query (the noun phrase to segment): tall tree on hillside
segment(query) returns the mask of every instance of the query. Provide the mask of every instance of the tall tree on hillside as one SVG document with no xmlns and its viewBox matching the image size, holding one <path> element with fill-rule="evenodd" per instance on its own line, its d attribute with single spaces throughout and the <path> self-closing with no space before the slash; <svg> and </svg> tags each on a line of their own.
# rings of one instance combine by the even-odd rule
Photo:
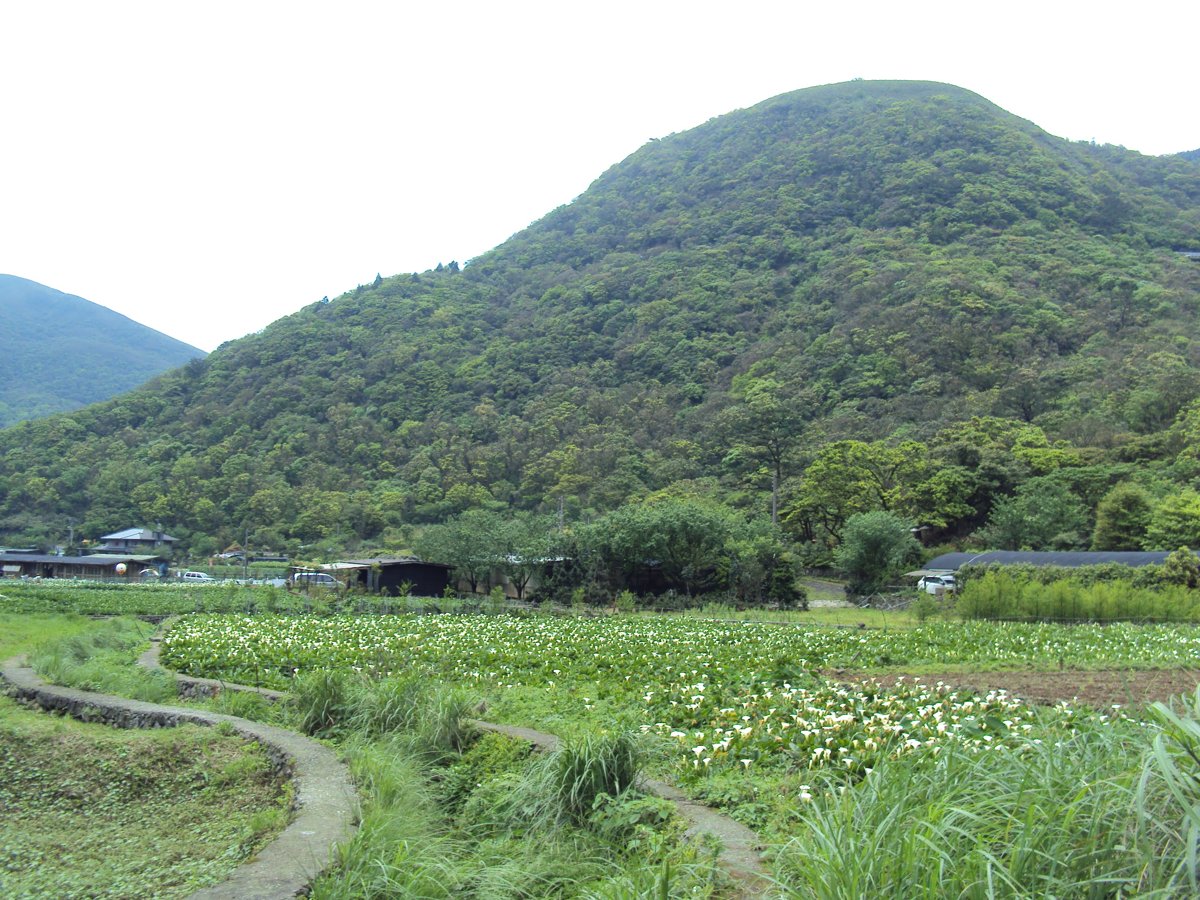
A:
<svg viewBox="0 0 1200 900">
<path fill-rule="evenodd" d="M 668 583 L 681 585 L 688 595 L 710 589 L 719 573 L 719 566 L 735 521 L 729 510 L 719 505 L 696 500 L 667 498 L 653 502 L 630 503 L 608 514 L 585 529 L 584 541 L 614 584 L 628 583 L 639 569 L 650 564 L 658 565 Z"/>
<path fill-rule="evenodd" d="M 784 513 L 784 524 L 802 540 L 808 541 L 822 536 L 834 543 L 840 540 L 843 527 L 852 515 L 873 510 L 881 510 L 905 513 L 917 502 L 917 487 L 924 484 L 935 474 L 935 468 L 929 461 L 927 448 L 918 442 L 908 441 L 892 446 L 882 441 L 872 442 L 845 440 L 824 445 L 805 471 L 803 480 L 796 497 Z M 953 510 L 960 511 L 962 489 L 956 488 L 948 492 L 954 496 Z"/>
<path fill-rule="evenodd" d="M 1087 510 L 1081 500 L 1063 484 L 1051 478 L 1041 477 L 1026 481 L 1013 496 L 1001 499 L 993 506 L 986 525 L 979 533 L 982 540 L 992 548 L 1007 550 L 1072 550 L 1086 547 Z"/>
<path fill-rule="evenodd" d="M 717 418 L 717 434 L 728 449 L 723 459 L 727 465 L 756 470 L 767 467 L 771 478 L 771 523 L 778 525 L 779 495 L 780 487 L 805 425 L 816 405 L 810 396 L 790 391 L 772 378 L 751 378 L 740 384 L 735 378 L 735 396 L 738 402 L 722 411 Z"/>
<path fill-rule="evenodd" d="M 1153 507 L 1144 540 L 1144 547 L 1148 550 L 1162 550 L 1181 547 L 1200 548 L 1200 494 L 1188 488 L 1165 497 Z"/>
<path fill-rule="evenodd" d="M 501 528 L 502 554 L 499 559 L 499 567 L 517 593 L 517 599 L 523 599 L 530 582 L 557 560 L 562 541 L 554 516 L 519 513 L 506 521 Z"/>
<path fill-rule="evenodd" d="M 479 592 L 481 586 L 490 586 L 490 574 L 498 565 L 505 552 L 505 521 L 496 513 L 481 508 L 467 511 L 444 524 L 432 526 L 426 529 L 415 542 L 415 548 L 422 558 L 428 561 L 452 565 L 454 578 L 466 582 L 472 594 Z"/>
</svg>

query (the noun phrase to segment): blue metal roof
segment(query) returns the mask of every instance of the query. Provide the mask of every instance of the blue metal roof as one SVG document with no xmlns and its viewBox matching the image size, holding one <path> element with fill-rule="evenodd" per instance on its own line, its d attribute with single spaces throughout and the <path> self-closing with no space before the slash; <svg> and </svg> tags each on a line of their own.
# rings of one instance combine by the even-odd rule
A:
<svg viewBox="0 0 1200 900">
<path fill-rule="evenodd" d="M 954 571 L 968 564 L 992 564 L 1001 565 L 1024 564 L 1044 566 L 1049 565 L 1071 567 L 1116 563 L 1136 567 L 1162 563 L 1169 554 L 1164 551 L 1075 551 L 1053 552 L 1018 551 L 987 551 L 976 553 L 950 553 L 941 555 L 926 564 L 925 569 Z"/>
</svg>

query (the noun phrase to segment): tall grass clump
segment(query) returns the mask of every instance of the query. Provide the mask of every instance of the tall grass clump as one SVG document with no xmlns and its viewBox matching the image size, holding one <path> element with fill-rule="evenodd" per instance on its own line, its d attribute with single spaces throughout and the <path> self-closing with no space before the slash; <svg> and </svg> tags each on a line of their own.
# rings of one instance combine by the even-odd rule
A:
<svg viewBox="0 0 1200 900">
<path fill-rule="evenodd" d="M 273 702 L 259 694 L 253 692 L 236 690 L 222 690 L 214 697 L 209 698 L 205 704 L 206 708 L 219 713 L 261 722 L 280 725 L 284 724 L 284 711 L 281 704 Z"/>
<path fill-rule="evenodd" d="M 1130 580 L 1114 580 L 1087 582 L 1066 578 L 1047 582 L 1030 576 L 989 568 L 982 575 L 965 582 L 955 607 L 957 613 L 966 619 L 993 619 L 1102 622 L 1121 621 L 1162 622 L 1200 622 L 1200 592 L 1176 585 L 1137 586 Z"/>
<path fill-rule="evenodd" d="M 153 627 L 135 619 L 117 618 L 102 623 L 88 632 L 44 643 L 30 655 L 30 665 L 47 681 L 84 690 L 103 692 L 149 702 L 165 702 L 177 696 L 177 686 L 173 678 L 165 672 L 147 670 L 137 665 L 137 658 L 148 642 Z"/>
<path fill-rule="evenodd" d="M 547 757 L 546 772 L 547 784 L 560 816 L 578 824 L 586 820 L 602 796 L 618 797 L 634 786 L 643 772 L 644 757 L 637 737 L 628 731 L 602 734 L 586 734 L 566 742 Z"/>
<path fill-rule="evenodd" d="M 637 784 L 644 767 L 644 753 L 636 735 L 627 732 L 584 734 L 563 741 L 555 751 L 537 757 L 520 777 L 505 785 L 494 799 L 495 822 L 520 823 L 524 826 L 543 829 L 564 825 L 583 826 L 606 799 L 619 798 Z"/>
<path fill-rule="evenodd" d="M 1170 821 L 1177 823 L 1178 841 L 1182 848 L 1177 857 L 1171 887 L 1194 896 L 1200 895 L 1200 689 L 1190 698 L 1183 698 L 1180 710 L 1159 702 L 1153 705 L 1152 713 L 1163 727 L 1163 732 L 1155 738 L 1152 754 L 1143 777 L 1140 805 L 1144 816 L 1154 815 L 1154 804 L 1146 799 L 1155 784 L 1161 784 L 1168 794 L 1172 803 Z"/>
<path fill-rule="evenodd" d="M 455 841 L 429 792 L 426 777 L 419 762 L 388 742 L 353 741 L 343 749 L 362 795 L 364 808 L 359 829 L 352 840 L 338 848 L 335 870 L 321 877 L 313 884 L 310 896 L 317 900 L 360 900 L 364 898 L 406 897 L 441 898 L 454 896 L 461 881 L 458 870 L 464 852 L 461 842 Z"/>
<path fill-rule="evenodd" d="M 327 736 L 346 727 L 354 713 L 353 693 L 355 685 L 353 677 L 338 671 L 317 669 L 297 674 L 293 680 L 288 705 L 297 727 L 304 733 L 311 736 Z"/>
<path fill-rule="evenodd" d="M 412 728 L 417 725 L 426 702 L 429 689 L 425 682 L 416 678 L 390 678 L 373 683 L 364 681 L 359 686 L 351 711 L 349 725 L 353 730 L 370 735 L 379 735 Z"/>
<path fill-rule="evenodd" d="M 855 898 L 870 896 L 1045 897 L 1110 897 L 1157 891 L 1170 885 L 1179 846 L 1175 831 L 1163 822 L 1168 792 L 1138 789 L 1149 741 L 1142 726 L 1097 720 L 1057 740 L 1031 741 L 1013 748 L 993 747 L 976 750 L 947 744 L 937 756 L 926 754 L 886 761 L 857 786 L 813 797 L 798 833 L 779 852 L 777 870 L 792 897 Z"/>
<path fill-rule="evenodd" d="M 470 700 L 460 691 L 413 677 L 376 680 L 357 674 L 319 669 L 301 673 L 294 678 L 288 708 L 298 729 L 312 736 L 356 735 L 365 739 L 402 733 L 413 751 L 435 759 L 461 751 L 469 742 L 474 732 L 469 722 Z"/>
</svg>

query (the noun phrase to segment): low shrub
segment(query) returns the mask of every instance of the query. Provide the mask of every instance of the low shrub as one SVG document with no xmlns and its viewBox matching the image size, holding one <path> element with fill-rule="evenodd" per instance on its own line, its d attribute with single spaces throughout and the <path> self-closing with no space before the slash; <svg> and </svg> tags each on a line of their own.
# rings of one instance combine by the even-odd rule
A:
<svg viewBox="0 0 1200 900">
<path fill-rule="evenodd" d="M 374 680 L 365 676 L 336 670 L 316 669 L 298 674 L 294 679 L 287 706 L 297 728 L 310 736 L 330 736 L 353 733 L 370 738 L 405 732 L 411 750 L 435 759 L 457 752 L 467 745 L 473 730 L 469 723 L 470 701 L 462 692 L 434 683 L 424 682 L 414 677 Z"/>
<path fill-rule="evenodd" d="M 558 816 L 579 824 L 586 821 L 602 796 L 617 797 L 633 786 L 641 774 L 644 756 L 637 738 L 627 731 L 603 734 L 590 734 L 565 742 L 553 753 L 548 755 L 543 773 L 548 796 L 553 800 Z"/>
<path fill-rule="evenodd" d="M 299 729 L 310 736 L 326 735 L 346 728 L 355 712 L 352 678 L 341 672 L 319 669 L 297 674 L 293 680 L 288 706 Z"/>
</svg>

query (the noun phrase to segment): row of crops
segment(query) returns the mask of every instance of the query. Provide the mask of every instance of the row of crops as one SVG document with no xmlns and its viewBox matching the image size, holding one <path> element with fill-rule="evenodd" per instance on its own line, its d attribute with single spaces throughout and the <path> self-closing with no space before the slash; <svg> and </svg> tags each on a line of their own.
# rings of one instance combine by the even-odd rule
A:
<svg viewBox="0 0 1200 900">
<path fill-rule="evenodd" d="M 1200 629 L 1188 626 L 1079 626 L 938 623 L 897 631 L 728 623 L 661 617 L 573 618 L 481 616 L 204 616 L 190 616 L 176 623 L 163 644 L 163 662 L 184 673 L 285 688 L 296 674 L 321 669 L 357 672 L 369 677 L 420 676 L 465 686 L 531 725 L 547 721 L 620 721 L 658 735 L 675 747 L 675 776 L 687 782 L 719 771 L 835 769 L 854 778 L 869 773 L 882 758 L 937 748 L 947 742 L 975 745 L 1014 743 L 1026 739 L 1035 728 L 1036 711 L 1002 692 L 973 697 L 938 684 L 905 683 L 886 689 L 871 681 L 848 685 L 814 675 L 818 670 L 893 667 L 911 671 L 931 668 L 1180 667 L 1200 655 Z M 1069 727 L 1074 712 L 1060 708 L 1053 728 Z"/>
<path fill-rule="evenodd" d="M 200 612 L 253 614 L 257 613 L 326 614 L 333 612 L 387 614 L 403 611 L 435 611 L 462 606 L 458 601 L 433 598 L 391 597 L 374 594 L 340 592 L 315 588 L 305 591 L 292 591 L 272 585 L 246 585 L 233 582 L 189 583 L 176 582 L 141 584 L 56 579 L 44 582 L 0 582 L 0 613 L 75 613 L 83 615 L 118 615 L 165 616 Z"/>
<path fill-rule="evenodd" d="M 820 668 L 891 668 L 902 672 L 927 667 L 1062 669 L 1187 667 L 1200 657 L 1200 627 L 1187 625 L 1140 626 L 1127 624 L 1065 626 L 1033 623 L 937 622 L 899 630 L 724 622 L 677 617 L 431 616 L 370 617 L 341 615 L 329 616 L 190 616 L 175 625 L 165 645 L 174 665 L 284 687 L 295 669 L 350 668 L 375 675 L 422 669 L 444 678 L 507 686 L 587 680 L 604 680 L 614 691 L 637 690 L 668 673 L 700 675 L 724 689 L 739 690 L 742 684 L 776 680 L 781 668 L 805 673 Z"/>
</svg>

